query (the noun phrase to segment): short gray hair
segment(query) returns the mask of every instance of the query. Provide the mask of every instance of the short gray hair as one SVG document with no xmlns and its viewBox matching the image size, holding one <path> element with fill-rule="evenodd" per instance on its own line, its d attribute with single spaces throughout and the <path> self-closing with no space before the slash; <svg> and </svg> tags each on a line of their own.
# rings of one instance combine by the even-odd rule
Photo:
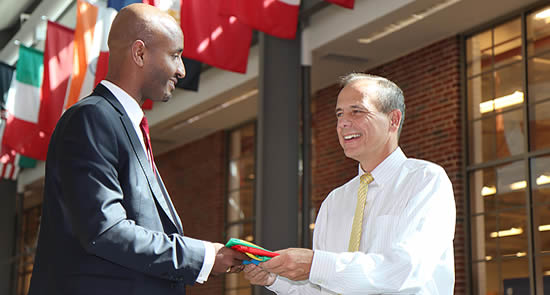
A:
<svg viewBox="0 0 550 295">
<path fill-rule="evenodd" d="M 365 80 L 374 82 L 377 87 L 378 109 L 382 112 L 386 114 L 390 113 L 392 110 L 397 109 L 401 111 L 402 115 L 398 131 L 398 139 L 400 135 L 405 117 L 405 107 L 403 91 L 393 82 L 383 77 L 362 73 L 351 73 L 340 78 L 340 84 L 342 88 L 356 82 Z"/>
</svg>

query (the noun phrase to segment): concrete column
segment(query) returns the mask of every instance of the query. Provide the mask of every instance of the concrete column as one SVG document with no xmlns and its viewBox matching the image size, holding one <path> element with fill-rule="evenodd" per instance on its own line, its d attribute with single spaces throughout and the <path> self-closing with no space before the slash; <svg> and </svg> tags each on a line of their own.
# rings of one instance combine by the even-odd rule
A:
<svg viewBox="0 0 550 295">
<path fill-rule="evenodd" d="M 298 208 L 299 196 L 298 191 L 299 127 L 299 107 L 301 96 L 300 39 L 298 32 L 296 40 L 284 40 L 260 33 L 260 64 L 257 143 L 257 171 L 256 194 L 256 241 L 261 245 L 272 250 L 298 246 Z M 264 288 L 261 294 L 270 294 Z"/>
</svg>

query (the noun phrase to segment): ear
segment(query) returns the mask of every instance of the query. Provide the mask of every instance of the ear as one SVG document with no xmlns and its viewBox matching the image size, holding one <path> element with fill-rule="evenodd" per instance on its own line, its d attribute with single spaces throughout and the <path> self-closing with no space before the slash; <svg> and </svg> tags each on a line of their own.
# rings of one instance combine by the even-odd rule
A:
<svg viewBox="0 0 550 295">
<path fill-rule="evenodd" d="M 132 53 L 132 58 L 135 64 L 139 66 L 139 67 L 143 67 L 144 65 L 144 58 L 145 50 L 146 50 L 144 42 L 141 40 L 136 40 L 132 45 L 131 49 Z"/>
<path fill-rule="evenodd" d="M 393 131 L 397 132 L 399 130 L 399 126 L 402 118 L 402 114 L 400 110 L 399 109 L 395 109 L 391 111 L 390 111 L 389 115 L 390 123 L 390 130 Z"/>
</svg>

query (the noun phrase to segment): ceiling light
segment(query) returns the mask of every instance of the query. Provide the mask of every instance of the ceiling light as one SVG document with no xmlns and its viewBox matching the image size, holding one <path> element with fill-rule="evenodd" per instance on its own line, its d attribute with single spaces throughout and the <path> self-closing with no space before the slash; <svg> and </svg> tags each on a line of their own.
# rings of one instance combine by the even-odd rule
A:
<svg viewBox="0 0 550 295">
<path fill-rule="evenodd" d="M 546 184 L 550 183 L 550 176 L 549 176 L 542 174 L 536 180 L 536 184 L 540 186 Z"/>
<path fill-rule="evenodd" d="M 550 229 L 550 224 L 546 224 L 544 225 L 540 225 L 538 226 L 538 230 L 542 232 L 543 231 L 549 231 Z"/>
<path fill-rule="evenodd" d="M 545 19 L 550 17 L 550 8 L 546 9 L 540 12 L 535 15 L 535 19 Z"/>
<path fill-rule="evenodd" d="M 492 256 L 487 256 L 486 255 L 485 260 L 488 261 L 492 260 Z"/>
<path fill-rule="evenodd" d="M 481 195 L 483 196 L 487 196 L 494 195 L 496 192 L 496 187 L 494 186 L 483 186 L 482 190 L 481 191 Z"/>
<path fill-rule="evenodd" d="M 527 185 L 526 181 L 522 180 L 524 181 L 520 181 L 510 184 L 510 186 L 509 186 L 511 190 L 517 190 L 524 189 Z"/>
<path fill-rule="evenodd" d="M 480 103 L 480 112 L 485 113 L 504 108 L 518 104 L 523 103 L 524 99 L 524 94 L 520 91 L 516 91 L 509 95 L 503 96 L 495 99 Z"/>
<path fill-rule="evenodd" d="M 514 228 L 512 227 L 511 229 L 505 230 L 490 233 L 490 237 L 492 238 L 505 237 L 509 236 L 518 235 L 522 234 L 523 232 L 522 228 Z"/>
</svg>

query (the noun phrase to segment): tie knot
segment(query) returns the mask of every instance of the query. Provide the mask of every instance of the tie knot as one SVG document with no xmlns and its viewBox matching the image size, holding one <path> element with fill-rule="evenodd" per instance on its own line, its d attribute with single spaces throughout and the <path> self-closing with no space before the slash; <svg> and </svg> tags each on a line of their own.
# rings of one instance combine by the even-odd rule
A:
<svg viewBox="0 0 550 295">
<path fill-rule="evenodd" d="M 149 135 L 149 128 L 147 119 L 144 115 L 140 123 L 140 127 L 144 130 L 147 135 Z"/>
<path fill-rule="evenodd" d="M 367 185 L 371 183 L 374 179 L 372 175 L 373 174 L 368 173 L 364 173 L 360 178 L 360 184 L 362 185 L 367 184 Z"/>
</svg>

